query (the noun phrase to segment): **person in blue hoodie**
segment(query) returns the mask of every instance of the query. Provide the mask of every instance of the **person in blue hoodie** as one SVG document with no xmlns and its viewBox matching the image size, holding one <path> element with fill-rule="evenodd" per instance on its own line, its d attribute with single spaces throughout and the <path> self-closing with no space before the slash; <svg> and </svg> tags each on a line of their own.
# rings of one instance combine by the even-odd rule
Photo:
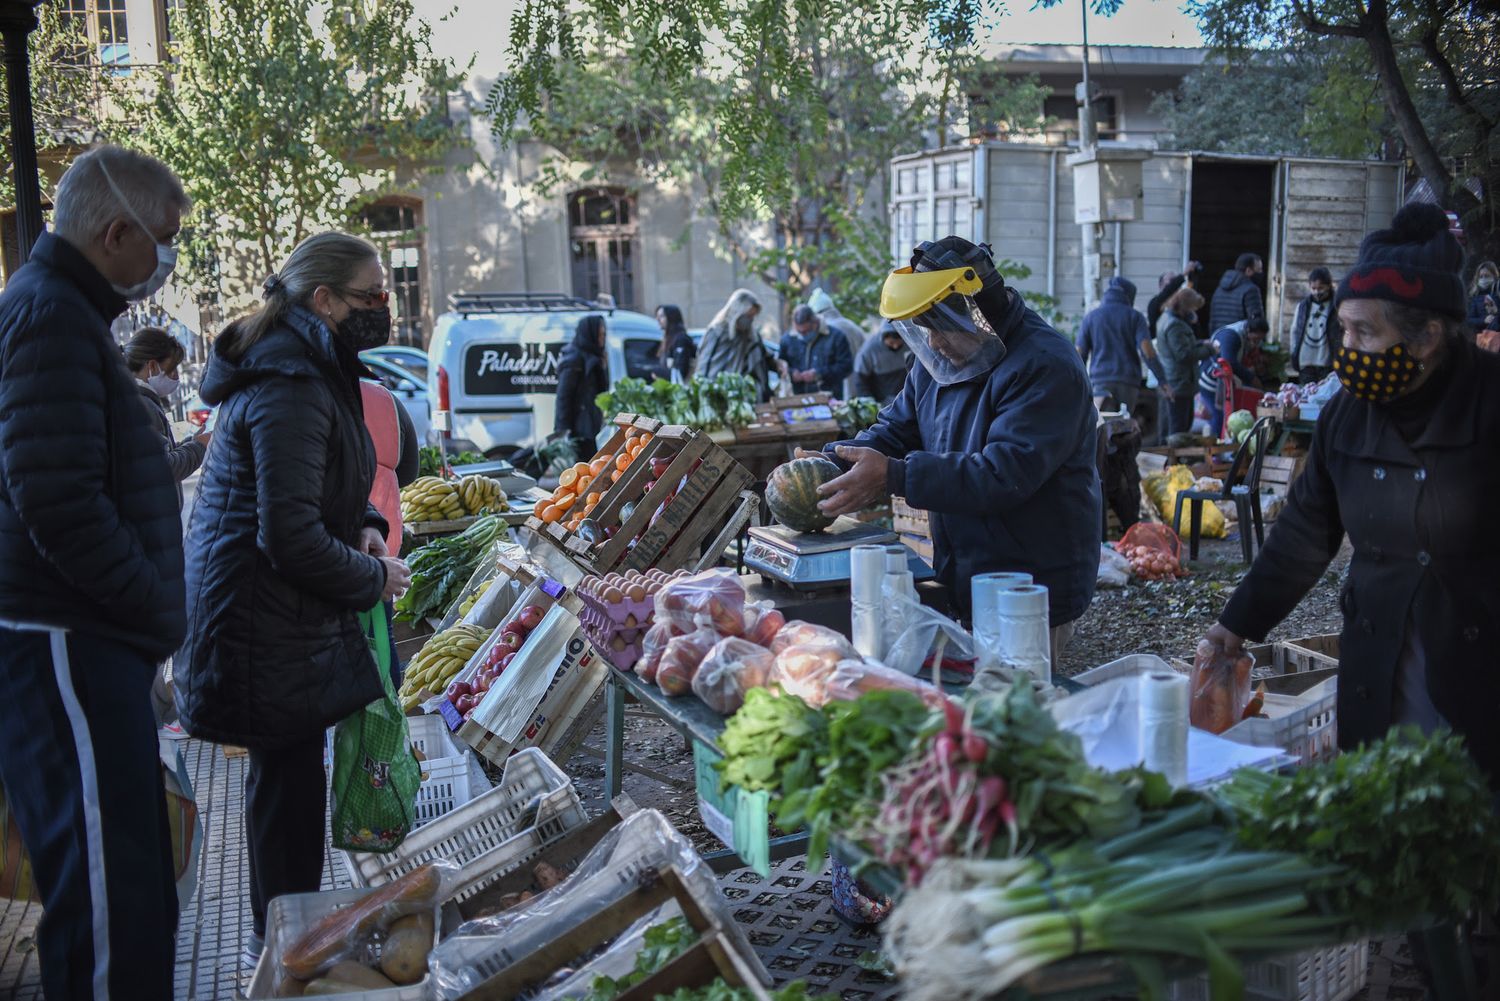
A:
<svg viewBox="0 0 1500 1001">
<path fill-rule="evenodd" d="M 1170 401 L 1172 393 L 1156 355 L 1145 317 L 1133 307 L 1138 290 L 1133 283 L 1121 277 L 1114 277 L 1110 281 L 1099 306 L 1085 315 L 1080 325 L 1077 344 L 1079 355 L 1088 367 L 1094 402 L 1101 411 L 1116 410 L 1123 404 L 1133 415 L 1137 409 L 1141 385 L 1141 362 L 1143 358 Z"/>
<path fill-rule="evenodd" d="M 1096 466 L 1097 418 L 1084 365 L 1071 345 L 1004 283 L 986 247 L 952 236 L 914 249 L 911 266 L 891 272 L 883 288 L 880 309 L 910 347 L 916 360 L 902 389 L 875 424 L 853 439 L 828 445 L 823 452 L 847 471 L 819 488 L 825 515 L 849 514 L 889 495 L 904 496 L 912 506 L 930 511 L 936 574 L 960 615 L 969 617 L 971 577 L 991 571 L 1025 571 L 1048 590 L 1054 665 L 1077 620 L 1091 603 L 1097 577 L 1102 500 Z"/>
<path fill-rule="evenodd" d="M 1228 363 L 1238 384 L 1244 388 L 1259 388 L 1258 375 L 1242 362 L 1246 354 L 1258 348 L 1269 330 L 1269 325 L 1263 316 L 1228 325 L 1215 331 L 1211 341 L 1217 352 L 1200 363 L 1198 387 L 1199 395 L 1207 408 L 1213 435 L 1221 435 L 1224 418 L 1223 381 L 1218 375 L 1220 361 Z"/>
</svg>

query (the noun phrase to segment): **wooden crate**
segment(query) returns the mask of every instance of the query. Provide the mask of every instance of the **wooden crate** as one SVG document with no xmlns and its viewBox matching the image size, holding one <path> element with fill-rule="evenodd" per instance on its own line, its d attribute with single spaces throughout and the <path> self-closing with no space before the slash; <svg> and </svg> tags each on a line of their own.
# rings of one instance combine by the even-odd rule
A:
<svg viewBox="0 0 1500 1001">
<path fill-rule="evenodd" d="M 1325 635 L 1291 639 L 1275 644 L 1277 665 L 1283 673 L 1299 673 L 1317 670 L 1335 669 L 1339 666 L 1340 634 Z"/>
<path fill-rule="evenodd" d="M 592 541 L 558 523 L 527 522 L 537 536 L 553 544 L 586 573 L 598 574 L 656 567 L 669 571 L 686 567 L 731 508 L 742 501 L 741 492 L 753 480 L 749 472 L 706 435 L 685 426 L 642 426 L 642 419 L 625 414 L 616 419 L 617 431 L 602 453 L 614 454 L 632 431 L 650 430 L 654 436 L 623 474 L 602 496 L 589 518 L 602 532 L 615 528 L 614 536 Z M 661 478 L 652 477 L 652 461 L 665 458 L 670 462 Z M 662 514 L 653 524 L 652 517 L 665 504 Z M 625 505 L 636 504 L 627 517 Z"/>
<path fill-rule="evenodd" d="M 785 427 L 785 437 L 798 440 L 824 435 L 838 435 L 840 431 L 839 423 L 833 416 L 831 406 L 832 394 L 821 392 L 797 396 L 778 397 L 756 407 L 757 422 L 776 420 Z"/>
<path fill-rule="evenodd" d="M 1289 491 L 1291 485 L 1302 472 L 1305 466 L 1305 457 L 1267 456 L 1262 461 L 1260 480 L 1261 489 L 1285 498 Z"/>
<path fill-rule="evenodd" d="M 615 938 L 640 919 L 671 899 L 676 900 L 686 920 L 700 936 L 693 946 L 645 980 L 616 997 L 616 1001 L 643 1001 L 672 994 L 680 988 L 705 986 L 718 978 L 748 991 L 756 1001 L 768 1001 L 769 997 L 761 980 L 759 960 L 742 955 L 732 939 L 718 923 L 676 867 L 665 867 L 645 874 L 631 894 L 601 912 L 588 916 L 541 948 L 523 956 L 463 996 L 470 1001 L 509 1001 L 539 984 L 589 951 Z"/>
<path fill-rule="evenodd" d="M 1299 419 L 1299 407 L 1295 405 L 1288 406 L 1272 405 L 1257 405 L 1255 412 L 1257 418 L 1271 417 L 1283 421 L 1293 421 Z"/>
<path fill-rule="evenodd" d="M 903 535 L 931 541 L 930 516 L 926 510 L 912 507 L 901 497 L 892 497 L 893 529 Z"/>
</svg>

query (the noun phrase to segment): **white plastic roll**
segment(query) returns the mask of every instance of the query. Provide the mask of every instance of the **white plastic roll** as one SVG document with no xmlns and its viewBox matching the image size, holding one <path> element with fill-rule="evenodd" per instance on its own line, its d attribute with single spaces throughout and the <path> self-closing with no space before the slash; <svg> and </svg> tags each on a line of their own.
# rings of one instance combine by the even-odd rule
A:
<svg viewBox="0 0 1500 1001">
<path fill-rule="evenodd" d="M 908 551 L 904 545 L 889 545 L 883 547 L 885 554 L 885 564 L 884 568 L 886 572 L 905 572 L 910 569 Z"/>
<path fill-rule="evenodd" d="M 890 654 L 897 641 L 906 630 L 909 618 L 907 611 L 909 604 L 916 600 L 913 573 L 904 569 L 900 572 L 887 572 L 883 578 L 881 603 L 878 612 L 881 630 L 882 657 Z"/>
<path fill-rule="evenodd" d="M 886 570 L 886 547 L 875 545 L 857 545 L 851 551 L 851 567 L 850 590 L 852 601 L 856 603 L 879 604 L 883 579 Z"/>
<path fill-rule="evenodd" d="M 1051 654 L 1047 587 L 1029 584 L 996 591 L 993 596 L 998 630 L 999 659 L 1002 665 L 1031 674 L 1043 685 L 1051 685 Z"/>
<path fill-rule="evenodd" d="M 995 572 L 975 575 L 971 580 L 971 621 L 978 659 L 977 670 L 998 665 L 1000 652 L 1000 620 L 995 596 L 1002 591 L 1033 584 L 1031 574 L 1016 572 Z"/>
<path fill-rule="evenodd" d="M 1141 676 L 1140 701 L 1140 728 L 1143 762 L 1146 768 L 1163 773 L 1175 788 L 1184 785 L 1187 779 L 1187 753 L 1189 721 L 1189 679 L 1185 674 L 1157 671 Z"/>
</svg>

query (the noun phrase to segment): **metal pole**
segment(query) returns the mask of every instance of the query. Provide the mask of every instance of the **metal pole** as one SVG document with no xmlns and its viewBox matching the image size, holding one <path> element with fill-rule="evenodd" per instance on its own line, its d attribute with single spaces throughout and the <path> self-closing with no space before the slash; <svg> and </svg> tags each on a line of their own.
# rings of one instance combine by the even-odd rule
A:
<svg viewBox="0 0 1500 1001">
<path fill-rule="evenodd" d="M 28 36 L 38 25 L 33 3 L 24 1 L 0 4 L 0 32 L 3 36 L 5 69 L 11 133 L 11 152 L 13 160 L 19 259 L 24 264 L 43 227 L 29 69 Z"/>
<path fill-rule="evenodd" d="M 1097 153 L 1098 135 L 1094 111 L 1089 66 L 1088 23 L 1088 0 L 1081 0 L 1083 43 L 1082 81 L 1077 95 L 1081 152 Z M 1099 302 L 1101 293 L 1100 224 L 1084 223 L 1081 228 L 1084 309 L 1091 309 Z"/>
</svg>

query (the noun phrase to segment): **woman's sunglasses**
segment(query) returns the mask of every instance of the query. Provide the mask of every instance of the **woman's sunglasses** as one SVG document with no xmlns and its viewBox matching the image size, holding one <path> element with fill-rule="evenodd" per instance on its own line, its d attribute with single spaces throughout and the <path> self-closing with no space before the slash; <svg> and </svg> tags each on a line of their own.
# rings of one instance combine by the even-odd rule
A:
<svg viewBox="0 0 1500 1001">
<path fill-rule="evenodd" d="M 373 307 L 379 307 L 386 306 L 390 299 L 390 291 L 383 289 L 370 290 L 358 289 L 345 289 L 346 294 L 357 296 L 364 300 L 367 304 Z"/>
</svg>

